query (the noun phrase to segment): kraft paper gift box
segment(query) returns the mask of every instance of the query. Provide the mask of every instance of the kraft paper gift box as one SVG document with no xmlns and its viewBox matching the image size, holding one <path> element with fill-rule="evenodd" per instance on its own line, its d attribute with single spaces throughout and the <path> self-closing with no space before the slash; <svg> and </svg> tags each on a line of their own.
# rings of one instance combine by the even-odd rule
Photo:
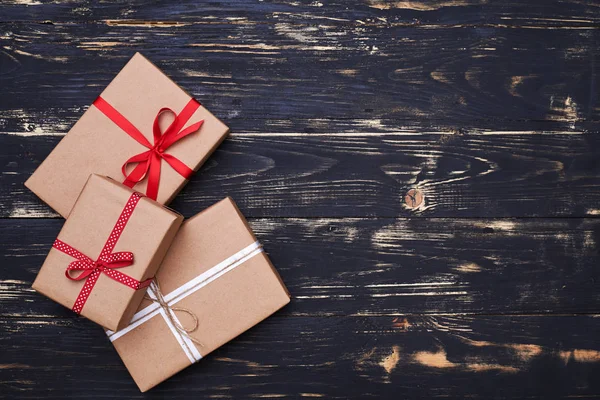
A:
<svg viewBox="0 0 600 400">
<path fill-rule="evenodd" d="M 188 220 L 184 221 L 153 282 L 148 289 L 147 297 L 142 303 L 129 326 L 117 332 L 106 332 L 141 391 L 146 391 L 192 364 L 266 318 L 289 302 L 290 297 L 284 284 L 235 204 L 230 198 L 226 198 Z"/>
<path fill-rule="evenodd" d="M 163 204 L 168 204 L 183 187 L 192 173 L 198 169 L 228 134 L 228 128 L 142 55 L 137 52 L 24 184 L 64 218 L 68 215 L 89 175 L 94 172 L 124 182 L 125 174 L 130 174 L 125 184 Z"/>
<path fill-rule="evenodd" d="M 35 290 L 106 328 L 117 330 L 128 324 L 143 298 L 147 287 L 154 276 L 183 220 L 181 215 L 111 179 L 96 175 L 91 175 L 51 249 L 33 284 Z"/>
</svg>

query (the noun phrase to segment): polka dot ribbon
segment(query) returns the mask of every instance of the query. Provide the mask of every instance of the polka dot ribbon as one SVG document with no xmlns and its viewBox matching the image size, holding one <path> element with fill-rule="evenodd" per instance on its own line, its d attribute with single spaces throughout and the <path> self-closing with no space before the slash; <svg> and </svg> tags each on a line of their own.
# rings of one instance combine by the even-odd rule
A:
<svg viewBox="0 0 600 400">
<path fill-rule="evenodd" d="M 122 211 L 120 216 L 110 234 L 97 260 L 95 261 L 59 239 L 55 240 L 52 247 L 76 259 L 68 265 L 65 274 L 68 279 L 78 281 L 85 279 L 85 283 L 78 296 L 72 308 L 73 311 L 80 314 L 92 290 L 101 274 L 103 273 L 113 279 L 136 290 L 147 287 L 152 282 L 152 278 L 141 282 L 133 278 L 116 270 L 116 268 L 120 268 L 130 266 L 134 260 L 134 255 L 130 252 L 112 252 L 118 240 L 142 195 L 138 193 L 133 193 Z M 78 274 L 74 275 L 71 274 L 76 271 L 82 271 Z"/>
<path fill-rule="evenodd" d="M 169 108 L 163 108 L 158 111 L 153 124 L 153 134 L 154 144 L 151 144 L 141 132 L 128 120 L 105 100 L 99 96 L 92 104 L 133 139 L 148 149 L 148 150 L 131 157 L 122 165 L 122 172 L 126 179 L 123 183 L 129 187 L 133 187 L 147 176 L 148 180 L 146 195 L 154 200 L 157 198 L 159 185 L 162 159 L 178 173 L 186 179 L 190 178 L 194 171 L 177 158 L 170 154 L 165 153 L 167 149 L 176 142 L 199 130 L 204 121 L 201 120 L 183 129 L 185 125 L 201 105 L 194 99 L 190 99 L 182 111 L 178 114 Z M 160 131 L 159 118 L 163 113 L 170 113 L 174 115 L 174 120 L 164 132 Z M 131 165 L 135 165 L 129 174 L 126 169 Z"/>
</svg>

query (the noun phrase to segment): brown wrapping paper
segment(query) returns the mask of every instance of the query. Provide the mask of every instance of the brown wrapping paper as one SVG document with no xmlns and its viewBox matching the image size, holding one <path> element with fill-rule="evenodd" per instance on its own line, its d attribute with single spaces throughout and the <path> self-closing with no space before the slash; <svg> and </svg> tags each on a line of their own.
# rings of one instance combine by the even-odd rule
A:
<svg viewBox="0 0 600 400">
<path fill-rule="evenodd" d="M 58 238 L 92 259 L 97 259 L 133 190 L 108 178 L 92 174 L 83 189 L 70 215 L 59 234 Z M 143 197 L 136 206 L 115 247 L 113 252 L 127 251 L 134 253 L 134 264 L 118 270 L 139 281 L 143 281 L 154 276 L 184 218 L 147 197 Z M 135 290 L 106 276 L 101 274 L 83 308 L 81 315 L 109 329 L 118 330 L 128 324 L 144 296 L 146 289 Z M 52 247 L 33 284 L 34 289 L 64 306 L 72 308 L 85 281 L 70 281 L 65 276 L 65 269 L 74 258 Z"/>
<path fill-rule="evenodd" d="M 261 321 L 288 303 L 290 298 L 285 286 L 265 253 L 260 252 L 176 303 L 173 307 L 184 308 L 194 313 L 198 321 L 198 328 L 189 334 L 202 345 L 195 346 L 203 357 Z M 226 198 L 183 223 L 156 276 L 164 297 L 178 288 L 247 247 L 257 242 L 246 221 L 230 198 Z M 162 315 L 157 314 L 131 330 L 127 328 L 110 338 L 141 391 L 146 391 L 192 364 Z M 193 325 L 193 319 L 185 313 L 175 312 L 183 327 Z M 150 300 L 144 299 L 138 311 L 152 304 Z"/>
<path fill-rule="evenodd" d="M 99 110 L 92 105 L 24 184 L 63 217 L 68 215 L 89 175 L 93 173 L 108 176 L 121 182 L 125 179 L 120 168 L 127 159 L 148 149 L 132 138 Z M 166 106 L 179 114 L 191 97 L 141 54 L 137 52 L 100 95 L 143 133 L 150 143 L 154 143 L 152 129 L 154 119 L 160 109 Z M 199 131 L 170 146 L 165 152 L 176 157 L 196 172 L 227 135 L 229 129 L 205 108 L 201 106 L 193 115 L 185 126 L 205 120 Z M 168 204 L 188 181 L 181 176 L 163 160 L 157 201 L 162 204 Z M 165 114 L 160 120 L 163 133 L 173 119 Z M 133 187 L 137 192 L 146 193 L 147 178 Z"/>
</svg>

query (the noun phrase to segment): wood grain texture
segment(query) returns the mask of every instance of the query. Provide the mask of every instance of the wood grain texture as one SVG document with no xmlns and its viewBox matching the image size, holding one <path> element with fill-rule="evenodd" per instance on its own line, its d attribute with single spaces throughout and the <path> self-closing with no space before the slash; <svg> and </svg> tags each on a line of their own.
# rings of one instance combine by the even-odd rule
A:
<svg viewBox="0 0 600 400">
<path fill-rule="evenodd" d="M 418 26 L 391 23 L 384 17 L 375 17 L 380 10 L 374 8 L 373 25 L 359 19 L 330 18 L 316 21 L 307 16 L 276 12 L 244 12 L 206 18 L 197 15 L 192 21 L 97 20 L 37 23 L 10 21 L 2 23 L 4 34 L 0 37 L 3 93 L 0 108 L 4 110 L 6 130 L 16 131 L 30 120 L 35 127 L 41 116 L 59 116 L 63 126 L 70 126 L 136 50 L 142 50 L 175 80 L 228 122 L 238 119 L 351 118 L 375 121 L 386 117 L 400 121 L 429 120 L 444 126 L 482 120 L 555 120 L 564 122 L 564 126 L 580 120 L 598 119 L 598 34 L 596 21 L 592 20 L 581 28 L 554 29 L 542 21 L 540 28 L 441 24 Z"/>
<path fill-rule="evenodd" d="M 292 317 L 284 310 L 144 395 L 140 394 L 102 330 L 86 320 L 72 316 L 66 319 L 52 314 L 44 318 L 4 318 L 0 320 L 0 344 L 3 348 L 0 376 L 0 398 L 32 398 L 41 395 L 47 399 L 92 397 L 99 398 L 284 398 L 421 398 L 425 397 L 464 398 L 553 398 L 562 397 L 595 398 L 600 389 L 597 377 L 600 372 L 600 348 L 596 339 L 600 331 L 600 319 L 595 316 L 466 316 L 354 317 Z"/>
<path fill-rule="evenodd" d="M 502 313 L 597 313 L 600 300 L 598 269 L 600 262 L 600 221 L 583 219 L 467 219 L 336 219 L 265 218 L 250 220 L 251 225 L 280 272 L 294 299 L 287 309 L 290 314 L 302 316 L 386 315 L 468 313 Z M 30 286 L 62 224 L 61 220 L 27 220 L 9 219 L 0 221 L 0 234 L 8 242 L 0 244 L 4 256 L 0 265 L 0 306 L 7 314 L 20 317 L 58 314 L 65 318 L 71 312 L 35 293 Z"/>
<path fill-rule="evenodd" d="M 600 214 L 600 136 L 596 133 L 560 134 L 552 132 L 525 133 L 469 134 L 458 132 L 420 132 L 409 131 L 383 134 L 348 133 L 330 134 L 233 134 L 190 182 L 171 205 L 188 217 L 228 195 L 232 196 L 250 217 L 394 217 L 398 216 L 475 217 L 508 217 L 561 216 L 594 217 Z M 6 170 L 0 178 L 0 214 L 4 217 L 52 217 L 56 215 L 22 185 L 59 140 L 59 136 L 2 135 L 5 150 L 0 159 Z M 425 196 L 425 203 L 414 211 L 406 206 L 404 197 L 409 188 L 418 188 Z"/>
<path fill-rule="evenodd" d="M 64 0 L 53 1 L 37 0 L 6 0 L 1 4 L 4 13 L 0 15 L 0 21 L 26 21 L 30 22 L 53 21 L 86 21 L 104 19 L 119 21 L 125 20 L 150 21 L 162 20 L 191 23 L 205 19 L 237 21 L 240 15 L 256 18 L 271 16 L 295 18 L 297 23 L 319 22 L 319 20 L 348 21 L 360 20 L 365 24 L 401 23 L 407 21 L 418 27 L 422 23 L 489 25 L 496 23 L 505 26 L 529 26 L 533 28 L 545 26 L 569 28 L 594 27 L 593 23 L 599 20 L 597 3 L 578 0 L 533 0 L 528 2 L 493 0 L 432 0 L 428 1 L 336 0 L 321 2 L 310 0 L 281 0 L 268 2 L 244 0 L 205 3 L 201 5 L 184 1 L 174 4 L 166 0 L 138 0 L 134 1 L 120 0 L 93 4 Z"/>
<path fill-rule="evenodd" d="M 0 398 L 353 398 L 600 398 L 599 296 L 600 219 L 600 129 L 599 82 L 600 8 L 597 2 L 577 0 L 433 0 L 429 1 L 341 0 L 233 0 L 210 2 L 151 0 L 92 2 L 64 0 L 4 0 L 0 5 L 0 342 Z M 188 217 L 230 194 L 236 200 L 288 285 L 294 301 L 284 310 L 150 392 L 141 396 L 101 329 L 29 289 L 63 221 L 24 188 L 23 183 L 135 51 L 143 52 L 233 129 L 231 135 L 171 205 Z M 403 200 L 410 189 L 420 190 L 425 202 L 412 210 Z"/>
</svg>

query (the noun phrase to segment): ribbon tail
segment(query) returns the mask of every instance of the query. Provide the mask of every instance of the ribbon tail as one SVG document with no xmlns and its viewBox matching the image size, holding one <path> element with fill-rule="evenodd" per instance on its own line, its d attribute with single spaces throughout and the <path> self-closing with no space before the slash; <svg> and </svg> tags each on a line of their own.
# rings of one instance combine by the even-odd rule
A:
<svg viewBox="0 0 600 400">
<path fill-rule="evenodd" d="M 152 155 L 152 151 L 151 150 L 141 153 L 130 158 L 123 164 L 122 168 L 122 172 L 126 179 L 123 183 L 128 187 L 132 187 L 144 178 L 149 168 L 149 161 Z M 129 164 L 134 164 L 137 163 L 137 164 L 131 173 L 127 173 L 127 168 Z"/>
<path fill-rule="evenodd" d="M 186 179 L 188 179 L 192 176 L 194 171 L 178 159 L 170 154 L 163 154 L 163 159 L 178 173 Z"/>
<path fill-rule="evenodd" d="M 177 113 L 175 119 L 169 128 L 173 130 L 172 131 L 175 135 L 181 130 L 193 115 L 197 111 L 201 104 L 195 100 L 196 99 L 191 98 L 186 105 L 178 115 Z"/>
<path fill-rule="evenodd" d="M 94 270 L 88 277 L 85 282 L 72 308 L 72 310 L 78 314 L 80 314 L 95 284 L 99 277 L 101 272 L 98 270 Z"/>
<path fill-rule="evenodd" d="M 138 164 L 130 174 L 124 176 L 126 177 L 123 183 L 126 187 L 132 188 L 144 178 L 148 169 L 148 165 L 147 161 L 142 163 Z"/>
<path fill-rule="evenodd" d="M 141 282 L 119 271 L 112 269 L 104 269 L 104 274 L 117 281 L 135 290 L 142 288 L 142 284 L 147 281 Z"/>
<path fill-rule="evenodd" d="M 182 139 L 191 134 L 196 132 L 200 129 L 204 122 L 204 120 L 200 120 L 202 121 L 197 122 L 182 130 L 181 132 L 173 134 L 165 135 L 166 136 L 163 142 L 163 148 L 166 149 L 176 142 Z"/>
<path fill-rule="evenodd" d="M 157 153 L 153 153 L 149 161 L 148 180 L 146 194 L 150 199 L 156 200 L 157 198 L 160 180 L 161 170 L 161 157 Z"/>
<path fill-rule="evenodd" d="M 194 99 L 192 97 L 184 108 L 179 114 L 179 124 L 176 129 L 178 132 L 186 124 L 193 115 L 200 107 L 200 103 Z"/>
</svg>

